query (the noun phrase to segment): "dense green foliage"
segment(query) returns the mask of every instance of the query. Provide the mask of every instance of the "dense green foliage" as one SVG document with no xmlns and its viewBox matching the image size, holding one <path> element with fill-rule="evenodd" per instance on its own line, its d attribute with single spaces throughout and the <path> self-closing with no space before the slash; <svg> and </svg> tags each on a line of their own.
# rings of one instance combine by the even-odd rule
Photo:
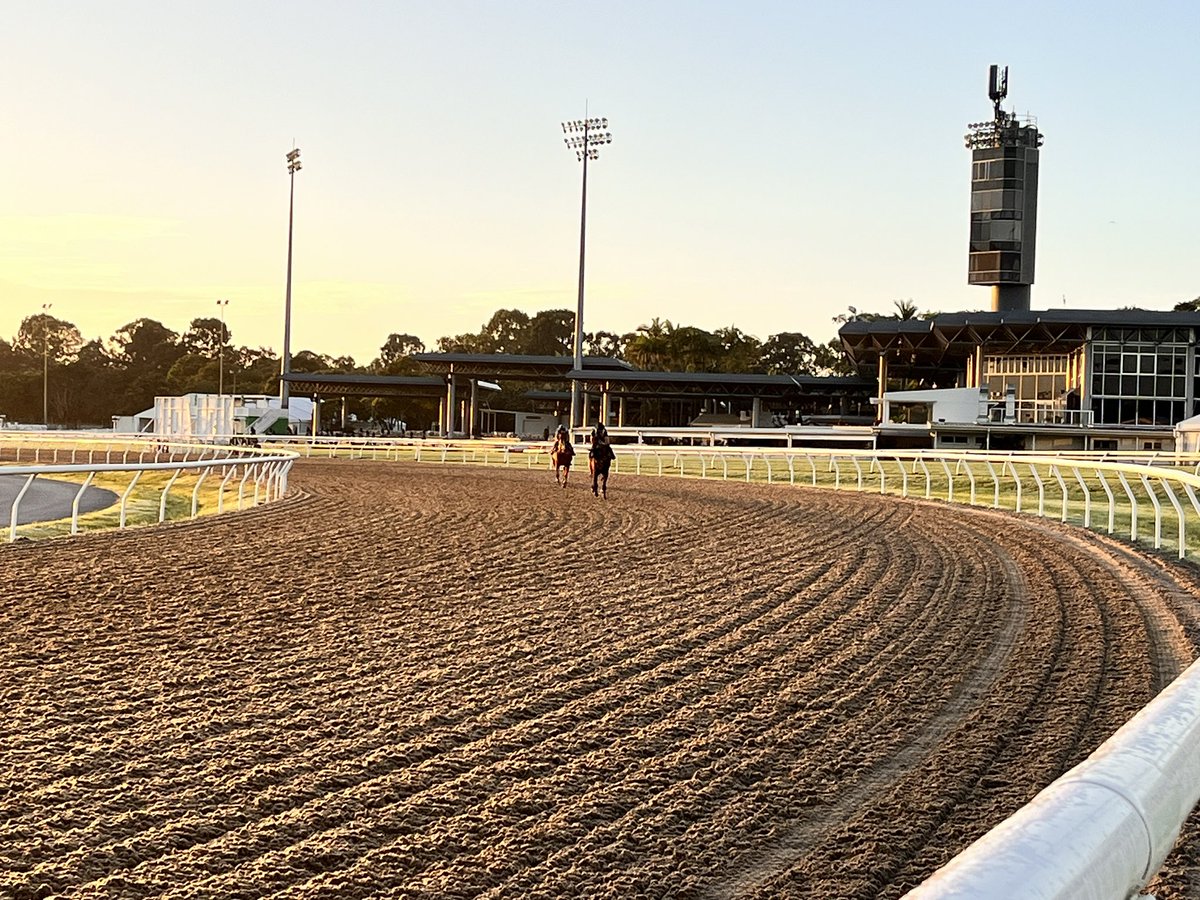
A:
<svg viewBox="0 0 1200 900">
<path fill-rule="evenodd" d="M 277 393 L 280 359 L 271 348 L 233 345 L 230 331 L 216 318 L 196 318 L 182 335 L 147 317 L 128 323 L 108 339 L 84 341 L 75 325 L 44 313 L 27 317 L 11 342 L 0 339 L 0 413 L 11 422 L 41 423 L 45 387 L 49 423 L 58 426 L 108 426 L 113 415 L 130 415 L 152 407 L 154 396 L 217 392 L 220 385 L 226 393 Z M 584 354 L 622 358 L 640 368 L 666 371 L 789 374 L 847 374 L 839 341 L 817 344 L 801 333 L 783 332 L 763 341 L 732 326 L 711 332 L 655 318 L 632 333 L 593 332 L 584 334 Z M 573 345 L 574 312 L 554 309 L 531 316 L 519 310 L 501 309 L 477 333 L 439 338 L 438 351 L 570 356 Z M 422 341 L 411 334 L 393 333 L 383 343 L 377 357 L 367 364 L 302 349 L 292 356 L 292 371 L 318 373 L 421 374 L 412 356 L 426 349 Z M 399 418 L 407 411 L 388 400 L 354 400 L 352 411 L 364 418 L 379 420 Z"/>
</svg>

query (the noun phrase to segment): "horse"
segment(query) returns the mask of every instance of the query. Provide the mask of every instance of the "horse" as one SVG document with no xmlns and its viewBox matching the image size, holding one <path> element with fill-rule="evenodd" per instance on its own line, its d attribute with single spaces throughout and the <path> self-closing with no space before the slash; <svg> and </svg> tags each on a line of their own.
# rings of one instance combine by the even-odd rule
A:
<svg viewBox="0 0 1200 900">
<path fill-rule="evenodd" d="M 593 495 L 607 499 L 607 482 L 611 465 L 615 458 L 615 453 L 608 441 L 594 442 L 589 452 L 589 469 L 592 479 L 592 489 Z"/>
<path fill-rule="evenodd" d="M 550 456 L 552 466 L 555 472 L 556 481 L 562 488 L 566 487 L 575 451 L 566 435 L 561 433 L 556 438 Z"/>
</svg>

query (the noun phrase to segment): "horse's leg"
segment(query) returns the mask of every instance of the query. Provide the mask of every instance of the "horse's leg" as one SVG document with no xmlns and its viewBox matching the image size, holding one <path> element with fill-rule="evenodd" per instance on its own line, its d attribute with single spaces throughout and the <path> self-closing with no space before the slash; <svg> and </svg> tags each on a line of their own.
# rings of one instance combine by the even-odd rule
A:
<svg viewBox="0 0 1200 900">
<path fill-rule="evenodd" d="M 606 467 L 601 476 L 601 492 L 604 499 L 607 499 L 607 492 L 608 468 Z"/>
</svg>

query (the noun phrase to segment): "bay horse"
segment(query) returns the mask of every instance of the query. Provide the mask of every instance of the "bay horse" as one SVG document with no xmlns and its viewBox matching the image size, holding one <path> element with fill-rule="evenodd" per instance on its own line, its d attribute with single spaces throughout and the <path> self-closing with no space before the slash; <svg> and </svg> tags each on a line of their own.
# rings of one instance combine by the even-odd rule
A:
<svg viewBox="0 0 1200 900">
<path fill-rule="evenodd" d="M 561 428 L 556 434 L 554 444 L 550 454 L 551 464 L 555 472 L 556 482 L 564 489 L 567 485 L 571 466 L 575 452 L 570 442 L 569 436 L 565 429 Z"/>
</svg>

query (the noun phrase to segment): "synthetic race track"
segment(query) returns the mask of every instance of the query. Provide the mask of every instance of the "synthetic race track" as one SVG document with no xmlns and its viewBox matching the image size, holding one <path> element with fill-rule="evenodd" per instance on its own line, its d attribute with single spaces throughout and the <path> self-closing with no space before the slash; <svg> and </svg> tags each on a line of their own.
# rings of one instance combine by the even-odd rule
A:
<svg viewBox="0 0 1200 900">
<path fill-rule="evenodd" d="M 1200 614 L 1194 570 L 1145 559 L 1116 543 L 1050 523 L 892 497 L 615 475 L 607 503 L 593 499 L 582 477 L 559 491 L 550 472 L 315 460 L 296 464 L 289 483 L 299 499 L 185 524 L 0 547 L 0 897 L 138 897 L 897 897 L 1095 748 L 1197 655 Z M 1157 888 L 1160 898 L 1200 897 L 1200 833 L 1196 815 Z"/>
</svg>

